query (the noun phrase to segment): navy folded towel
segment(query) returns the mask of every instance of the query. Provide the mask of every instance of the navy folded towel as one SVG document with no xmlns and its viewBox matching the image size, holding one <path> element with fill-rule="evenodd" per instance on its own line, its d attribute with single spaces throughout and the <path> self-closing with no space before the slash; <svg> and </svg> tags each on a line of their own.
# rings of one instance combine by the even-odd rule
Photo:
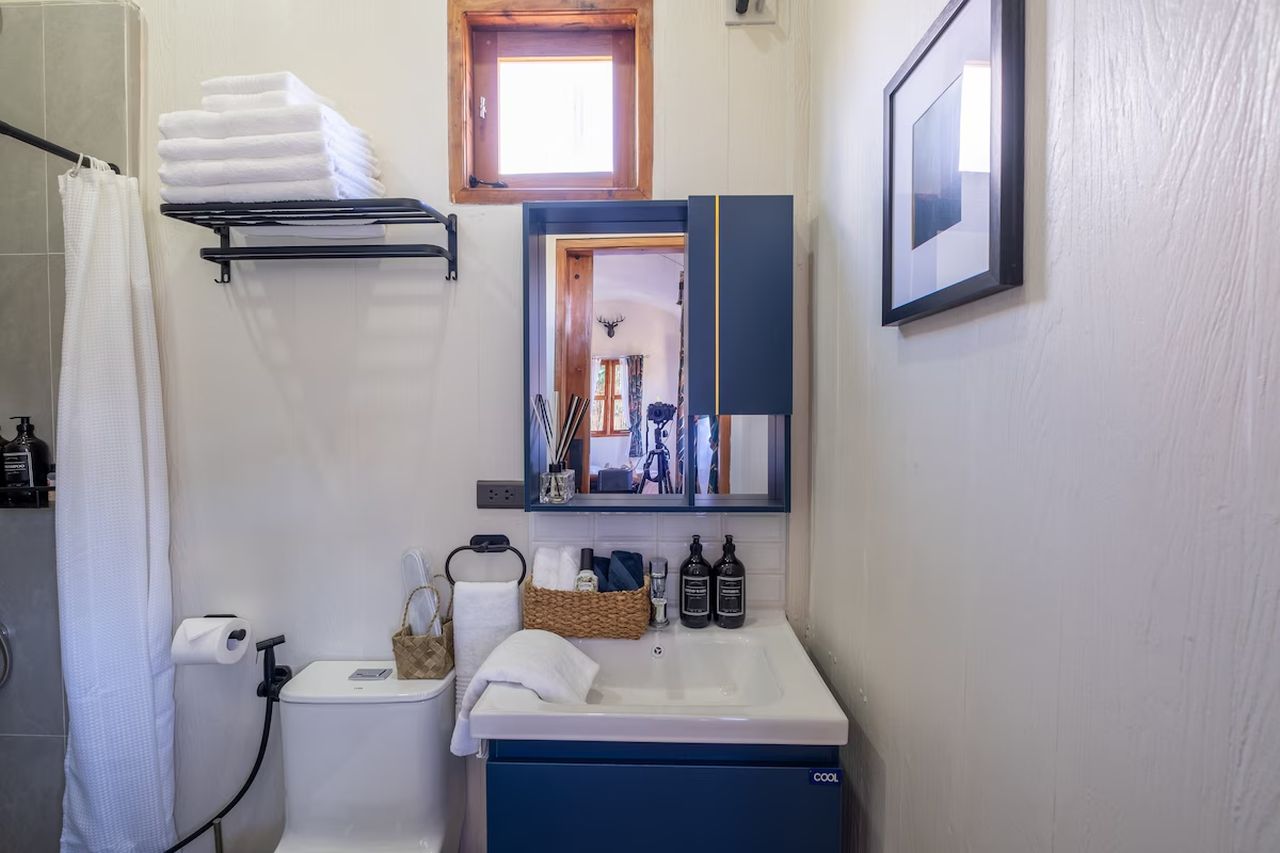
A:
<svg viewBox="0 0 1280 853">
<path fill-rule="evenodd" d="M 608 567 L 609 591 L 631 591 L 639 589 L 643 586 L 644 576 L 644 563 L 643 556 L 638 553 L 618 550 L 612 552 Z"/>
<path fill-rule="evenodd" d="M 609 576 L 610 559 L 602 556 L 597 556 L 593 558 L 593 572 L 596 574 L 598 591 L 603 592 L 613 591 L 610 581 Z"/>
</svg>

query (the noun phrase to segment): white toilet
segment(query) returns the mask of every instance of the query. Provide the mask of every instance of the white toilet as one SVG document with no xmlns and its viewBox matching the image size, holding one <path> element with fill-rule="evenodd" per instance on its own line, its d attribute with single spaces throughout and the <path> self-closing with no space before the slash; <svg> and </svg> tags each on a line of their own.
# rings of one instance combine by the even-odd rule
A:
<svg viewBox="0 0 1280 853">
<path fill-rule="evenodd" d="M 314 661 L 286 684 L 280 694 L 287 824 L 275 853 L 332 853 L 362 851 L 452 853 L 457 850 L 462 820 L 464 785 L 462 761 L 450 753 L 449 744 L 455 716 L 454 673 L 440 680 L 397 680 L 392 661 Z"/>
</svg>

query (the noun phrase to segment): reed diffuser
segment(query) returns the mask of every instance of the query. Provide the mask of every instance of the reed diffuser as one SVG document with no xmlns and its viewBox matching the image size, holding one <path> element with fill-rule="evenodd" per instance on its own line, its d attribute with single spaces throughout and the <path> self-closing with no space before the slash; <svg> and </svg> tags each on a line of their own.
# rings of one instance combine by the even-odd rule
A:
<svg viewBox="0 0 1280 853">
<path fill-rule="evenodd" d="M 545 504 L 563 504 L 572 499 L 576 493 L 576 472 L 567 466 L 566 461 L 570 446 L 589 408 L 590 403 L 576 394 L 571 395 L 562 420 L 557 424 L 553 421 L 545 398 L 539 393 L 534 400 L 534 407 L 546 439 L 549 457 L 547 470 L 539 475 L 539 502 Z"/>
</svg>

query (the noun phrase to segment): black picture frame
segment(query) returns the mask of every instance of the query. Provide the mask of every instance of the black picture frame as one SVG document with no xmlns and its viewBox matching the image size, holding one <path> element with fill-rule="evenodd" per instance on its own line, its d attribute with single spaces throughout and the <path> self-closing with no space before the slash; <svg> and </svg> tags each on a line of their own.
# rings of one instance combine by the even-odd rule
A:
<svg viewBox="0 0 1280 853">
<path fill-rule="evenodd" d="M 989 266 L 987 271 L 955 283 L 898 306 L 893 306 L 893 285 L 894 95 L 911 75 L 961 11 L 973 0 L 951 0 L 884 90 L 884 160 L 882 326 L 898 326 L 1023 284 L 1023 239 L 1025 0 L 991 0 L 992 138 L 990 191 Z"/>
</svg>

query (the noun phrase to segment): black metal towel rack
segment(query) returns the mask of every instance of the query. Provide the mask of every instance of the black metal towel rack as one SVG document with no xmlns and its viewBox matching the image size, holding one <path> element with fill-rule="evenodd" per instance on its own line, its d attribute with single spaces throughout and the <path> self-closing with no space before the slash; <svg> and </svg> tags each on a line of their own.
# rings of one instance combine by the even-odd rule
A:
<svg viewBox="0 0 1280 853">
<path fill-rule="evenodd" d="M 8 136 L 29 145 L 74 163 L 81 162 L 87 155 L 76 152 L 16 127 L 4 121 L 0 121 L 0 135 Z M 121 174 L 121 169 L 113 163 L 107 163 L 111 170 L 117 174 Z"/>
<path fill-rule="evenodd" d="M 448 261 L 446 280 L 457 280 L 457 218 L 455 214 L 445 215 L 419 200 L 408 198 L 374 198 L 328 201 L 293 201 L 236 203 L 162 204 L 160 210 L 163 215 L 213 230 L 220 238 L 220 247 L 200 250 L 200 258 L 220 265 L 220 276 L 215 281 L 221 284 L 230 283 L 230 262 L 252 260 L 410 258 L 440 257 Z M 362 224 L 440 224 L 446 228 L 447 245 L 417 244 L 326 244 L 275 246 L 230 246 L 230 228 L 238 227 L 285 225 L 331 224 L 346 221 Z"/>
<path fill-rule="evenodd" d="M 527 563 L 522 553 L 510 544 L 509 537 L 499 534 L 482 534 L 473 536 L 468 545 L 460 546 L 452 550 L 446 559 L 444 571 L 446 578 L 452 586 L 456 583 L 450 571 L 450 563 L 456 555 L 464 551 L 470 551 L 481 554 L 513 552 L 519 560 L 521 565 L 521 573 L 516 585 L 523 582 L 527 573 Z"/>
</svg>

